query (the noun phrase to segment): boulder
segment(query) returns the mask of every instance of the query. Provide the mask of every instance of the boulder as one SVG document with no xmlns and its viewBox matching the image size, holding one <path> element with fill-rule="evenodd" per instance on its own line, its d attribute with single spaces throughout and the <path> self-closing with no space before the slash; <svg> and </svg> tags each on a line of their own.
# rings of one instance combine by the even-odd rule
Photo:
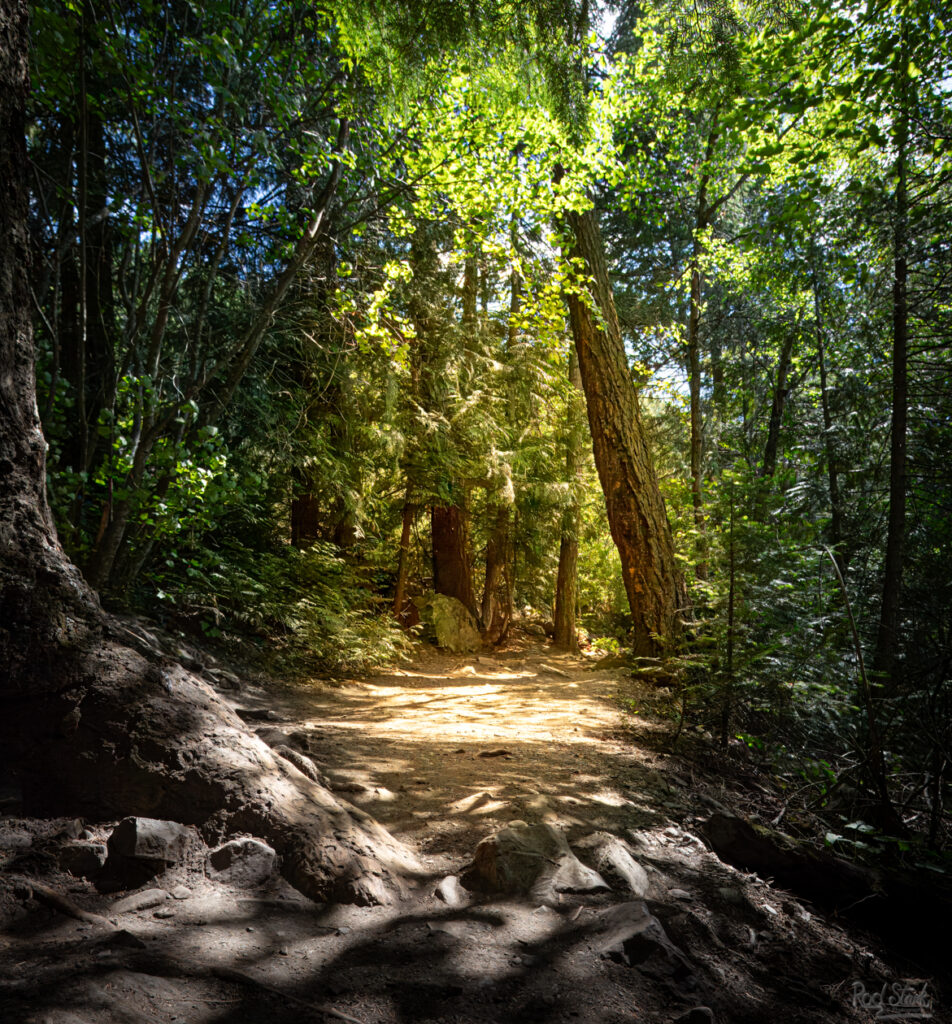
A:
<svg viewBox="0 0 952 1024">
<path fill-rule="evenodd" d="M 101 872 L 106 862 L 107 856 L 107 849 L 106 844 L 77 842 L 68 842 L 59 852 L 58 860 L 60 868 L 76 877 L 93 878 Z"/>
<path fill-rule="evenodd" d="M 465 653 L 479 649 L 481 642 L 476 621 L 464 604 L 455 598 L 439 594 L 429 594 L 424 597 L 416 599 L 424 629 L 424 635 L 441 647 L 455 653 Z"/>
<path fill-rule="evenodd" d="M 529 895 L 543 902 L 554 900 L 559 893 L 607 890 L 608 886 L 600 875 L 580 862 L 570 848 L 563 834 L 548 824 L 529 824 L 515 820 L 498 832 L 482 840 L 475 851 L 474 862 L 461 881 L 468 888 L 502 893 Z"/>
<path fill-rule="evenodd" d="M 214 881 L 224 882 L 240 887 L 254 887 L 266 881 L 274 872 L 276 865 L 276 852 L 269 846 L 260 840 L 252 838 L 243 838 L 230 841 L 209 853 L 207 860 L 208 876 Z"/>
<path fill-rule="evenodd" d="M 123 858 L 157 862 L 166 865 L 177 863 L 184 857 L 191 834 L 187 827 L 177 822 L 141 817 L 129 817 L 122 820 L 111 833 L 108 842 L 110 856 L 119 856 Z"/>
<path fill-rule="evenodd" d="M 682 983 L 686 987 L 694 987 L 696 983 L 693 966 L 685 956 L 671 941 L 659 920 L 651 914 L 644 902 L 634 901 L 608 908 L 595 916 L 594 929 L 597 934 L 596 949 L 606 958 L 633 967 L 637 967 L 645 973 Z"/>
<path fill-rule="evenodd" d="M 645 869 L 633 858 L 629 849 L 622 839 L 605 832 L 596 832 L 575 844 L 576 848 L 583 862 L 596 871 L 611 884 L 613 888 L 628 892 L 637 899 L 642 899 L 648 895 L 649 879 Z"/>
<path fill-rule="evenodd" d="M 187 827 L 177 822 L 141 817 L 128 817 L 120 822 L 109 836 L 107 860 L 103 876 L 97 884 L 108 889 L 137 886 L 184 859 L 193 834 Z"/>
</svg>

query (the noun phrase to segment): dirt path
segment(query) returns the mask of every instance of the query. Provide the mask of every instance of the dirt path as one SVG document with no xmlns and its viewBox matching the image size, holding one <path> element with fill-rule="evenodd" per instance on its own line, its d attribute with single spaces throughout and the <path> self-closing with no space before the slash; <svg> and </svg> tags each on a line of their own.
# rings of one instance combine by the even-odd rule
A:
<svg viewBox="0 0 952 1024">
<path fill-rule="evenodd" d="M 470 858 L 478 840 L 512 819 L 553 824 L 573 837 L 599 830 L 616 831 L 659 824 L 667 808 L 684 811 L 661 776 L 649 769 L 654 757 L 623 739 L 617 697 L 623 673 L 592 671 L 592 660 L 553 653 L 534 643 L 500 656 L 450 657 L 434 653 L 408 669 L 395 669 L 362 682 L 320 692 L 297 707 L 308 716 L 298 721 L 310 735 L 312 755 L 324 768 L 334 790 L 344 794 L 425 855 Z"/>
<path fill-rule="evenodd" d="M 118 910 L 114 898 L 52 869 L 43 876 L 88 910 L 112 918 L 116 930 L 83 923 L 36 904 L 20 910 L 0 942 L 0 1021 L 12 1024 L 291 1024 L 343 1019 L 362 1024 L 620 1024 L 624 1022 L 761 1024 L 768 1021 L 831 1024 L 872 1020 L 874 1013 L 852 1006 L 852 983 L 860 979 L 871 992 L 909 971 L 882 960 L 873 944 L 754 876 L 742 874 L 718 860 L 701 839 L 700 821 L 718 807 L 717 780 L 695 777 L 689 763 L 655 753 L 625 726 L 616 697 L 640 698 L 623 671 L 595 671 L 586 659 L 555 655 L 539 642 L 525 641 L 511 651 L 463 658 L 422 650 L 415 664 L 344 684 L 243 691 L 232 699 L 266 743 L 307 753 L 336 793 L 369 813 L 418 851 L 427 872 L 395 905 L 370 908 L 313 904 L 277 878 L 253 890 L 224 886 L 206 877 L 204 854 L 146 883 L 179 894 L 135 910 Z M 595 832 L 616 836 L 644 870 L 646 883 L 637 897 L 614 877 L 611 891 L 558 894 L 555 900 L 461 892 L 452 900 L 439 899 L 436 889 L 447 876 L 460 874 L 480 840 L 515 819 L 557 827 L 580 854 Z M 24 855 L 42 868 L 45 842 L 35 834 Z M 89 826 L 93 838 L 104 839 L 113 823 Z M 21 822 L 0 823 L 15 840 Z M 642 731 L 663 728 L 646 717 Z M 23 906 L 13 885 L 10 905 Z"/>
</svg>

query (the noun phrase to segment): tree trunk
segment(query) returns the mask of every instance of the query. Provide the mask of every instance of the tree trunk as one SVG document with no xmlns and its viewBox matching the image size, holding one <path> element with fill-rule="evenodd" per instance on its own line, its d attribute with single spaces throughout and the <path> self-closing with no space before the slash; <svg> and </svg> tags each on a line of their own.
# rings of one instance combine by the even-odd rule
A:
<svg viewBox="0 0 952 1024">
<path fill-rule="evenodd" d="M 899 630 L 906 506 L 906 444 L 908 405 L 907 361 L 908 357 L 907 246 L 908 226 L 907 165 L 908 119 L 906 68 L 908 58 L 901 58 L 900 63 L 897 106 L 895 218 L 893 236 L 894 277 L 893 302 L 892 412 L 891 423 L 889 508 L 881 611 L 873 667 L 874 673 L 891 677 L 895 666 Z M 907 49 L 904 29 L 902 49 Z"/>
<path fill-rule="evenodd" d="M 392 608 L 393 614 L 402 627 L 407 625 L 407 585 L 409 569 L 409 556 L 412 526 L 417 512 L 417 506 L 412 503 L 412 487 L 408 485 L 403 509 L 400 545 L 395 593 Z"/>
<path fill-rule="evenodd" d="M 589 295 L 568 294 L 571 324 L 585 393 L 595 461 L 605 497 L 610 530 L 621 559 L 625 587 L 634 624 L 633 649 L 637 655 L 654 656 L 664 654 L 680 630 L 678 611 L 687 603 L 684 585 L 677 568 L 670 528 L 644 432 L 637 394 L 632 382 L 607 272 L 603 244 L 594 212 L 568 214 L 568 222 L 574 236 L 570 255 L 581 259 L 591 282 Z"/>
<path fill-rule="evenodd" d="M 473 587 L 471 561 L 469 550 L 468 521 L 466 511 L 458 504 L 431 507 L 432 548 L 434 588 L 436 593 L 456 598 L 464 604 L 474 617 L 479 618 Z"/>
<path fill-rule="evenodd" d="M 290 518 L 291 544 L 299 548 L 306 548 L 319 538 L 324 516 L 321 505 L 317 498 L 312 494 L 307 479 L 302 482 L 302 491 L 292 498 L 290 508 Z"/>
<path fill-rule="evenodd" d="M 553 646 L 559 649 L 575 652 L 579 650 L 576 626 L 578 539 L 581 519 L 577 487 L 582 468 L 580 428 L 583 414 L 582 382 L 579 370 L 577 353 L 572 349 L 569 365 L 569 390 L 567 403 L 566 476 L 570 490 L 570 498 L 563 517 L 555 600 Z"/>
<path fill-rule="evenodd" d="M 824 427 L 824 447 L 827 470 L 831 511 L 830 534 L 831 548 L 840 571 L 845 576 L 850 554 L 844 547 L 843 507 L 840 492 L 836 450 L 834 444 L 833 426 L 826 367 L 824 329 L 819 284 L 815 274 L 813 284 L 819 370 L 821 407 Z"/>
<path fill-rule="evenodd" d="M 699 237 L 695 237 L 691 266 L 691 284 L 688 326 L 688 355 L 690 410 L 690 462 L 692 505 L 696 535 L 696 563 L 695 574 L 699 580 L 706 580 L 708 573 L 706 557 L 705 519 L 703 507 L 702 478 L 702 428 L 701 395 L 700 342 L 701 278 L 699 264 L 701 250 Z M 703 228 L 703 214 L 699 209 L 697 232 Z"/>
<path fill-rule="evenodd" d="M 498 639 L 507 617 L 505 591 L 500 601 L 500 589 L 505 580 L 505 573 L 509 547 L 510 508 L 505 504 L 495 505 L 492 532 L 487 543 L 484 586 L 481 604 L 481 615 L 483 628 L 490 637 Z"/>
<path fill-rule="evenodd" d="M 763 461 L 760 475 L 764 478 L 772 477 L 776 470 L 776 463 L 785 404 L 789 389 L 787 383 L 796 335 L 792 330 L 786 337 L 781 348 L 772 400 L 767 439 L 765 445 Z"/>
<path fill-rule="evenodd" d="M 127 629 L 104 614 L 98 601 L 60 547 L 45 499 L 45 446 L 35 402 L 34 355 L 29 303 L 25 115 L 28 86 L 28 8 L 24 0 L 0 0 L 0 179 L 4 184 L 4 202 L 0 204 L 0 666 L 0 756 L 22 785 L 26 813 L 80 814 L 105 820 L 130 814 L 165 817 L 200 826 L 209 841 L 236 832 L 251 832 L 268 840 L 281 852 L 284 876 L 309 897 L 379 902 L 400 885 L 400 874 L 417 869 L 413 856 L 367 816 L 354 813 L 248 733 L 240 719 L 209 686 L 157 652 L 128 647 Z"/>
</svg>

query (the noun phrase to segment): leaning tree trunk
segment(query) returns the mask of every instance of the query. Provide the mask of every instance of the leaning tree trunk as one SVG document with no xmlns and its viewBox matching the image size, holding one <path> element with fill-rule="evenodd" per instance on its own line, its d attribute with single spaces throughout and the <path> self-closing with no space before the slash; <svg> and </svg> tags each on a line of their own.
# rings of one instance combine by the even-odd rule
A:
<svg viewBox="0 0 952 1024">
<path fill-rule="evenodd" d="M 638 656 L 662 655 L 679 630 L 679 610 L 686 602 L 684 585 L 676 564 L 671 532 L 644 431 L 637 394 L 632 381 L 610 286 L 602 242 L 594 211 L 567 216 L 574 237 L 570 255 L 580 259 L 590 281 L 588 294 L 569 293 L 568 300 L 571 322 L 586 399 L 596 465 L 605 496 L 610 530 L 621 559 L 624 582 L 634 624 L 633 649 Z"/>
<path fill-rule="evenodd" d="M 4 192 L 0 208 L 0 666 L 0 756 L 21 782 L 26 812 L 79 814 L 104 819 L 131 814 L 167 817 L 200 826 L 209 841 L 234 832 L 252 832 L 270 841 L 282 856 L 284 876 L 303 892 L 319 900 L 381 901 L 415 865 L 412 855 L 367 815 L 341 802 L 246 731 L 240 719 L 208 685 L 156 652 L 130 648 L 123 627 L 107 615 L 59 544 L 45 498 L 45 449 L 35 401 L 33 340 L 29 312 L 25 110 L 28 87 L 28 21 L 26 0 L 0 0 L 0 178 Z"/>
</svg>

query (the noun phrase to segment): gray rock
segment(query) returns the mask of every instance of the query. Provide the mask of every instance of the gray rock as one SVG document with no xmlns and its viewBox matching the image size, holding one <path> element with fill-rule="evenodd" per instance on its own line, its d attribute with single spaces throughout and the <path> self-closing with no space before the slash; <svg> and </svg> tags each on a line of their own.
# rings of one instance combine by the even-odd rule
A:
<svg viewBox="0 0 952 1024">
<path fill-rule="evenodd" d="M 436 887 L 435 893 L 436 897 L 451 907 L 456 907 L 461 905 L 465 900 L 465 895 L 456 876 L 450 876 L 444 877 Z"/>
<path fill-rule="evenodd" d="M 617 837 L 605 832 L 596 832 L 575 844 L 582 860 L 608 881 L 614 888 L 629 892 L 638 899 L 644 898 L 648 893 L 650 884 L 647 872 L 632 856 L 627 844 Z"/>
<path fill-rule="evenodd" d="M 439 646 L 456 653 L 472 652 L 482 646 L 475 619 L 466 607 L 457 599 L 444 595 L 432 593 L 414 600 L 420 613 L 425 635 Z"/>
<path fill-rule="evenodd" d="M 114 903 L 110 909 L 110 914 L 120 914 L 131 913 L 161 905 L 169 899 L 169 893 L 162 889 L 152 888 L 123 898 Z"/>
<path fill-rule="evenodd" d="M 171 892 L 171 896 L 176 900 L 186 900 L 192 895 L 191 891 L 186 885 L 177 885 Z"/>
<path fill-rule="evenodd" d="M 101 872 L 107 859 L 107 848 L 105 844 L 96 843 L 70 842 L 60 850 L 58 859 L 60 868 L 76 877 L 93 878 Z"/>
<path fill-rule="evenodd" d="M 610 888 L 598 873 L 582 864 L 571 850 L 563 834 L 547 824 L 530 825 L 516 820 L 498 832 L 481 841 L 475 852 L 473 864 L 462 880 L 468 888 L 478 888 L 495 892 L 528 894 L 541 901 L 554 898 L 560 893 L 605 890 Z"/>
<path fill-rule="evenodd" d="M 145 861 L 166 865 L 178 863 L 184 857 L 191 835 L 187 827 L 176 822 L 140 817 L 128 817 L 119 823 L 109 837 L 108 844 L 110 857 L 115 855 L 125 859 Z"/>
<path fill-rule="evenodd" d="M 208 875 L 212 880 L 226 883 L 240 887 L 253 887 L 265 881 L 273 874 L 276 864 L 276 853 L 272 848 L 260 840 L 249 838 L 243 838 L 230 841 L 210 852 L 207 859 Z"/>
<path fill-rule="evenodd" d="M 595 927 L 598 936 L 595 949 L 605 957 L 632 967 L 637 967 L 648 973 L 672 979 L 678 982 L 692 982 L 694 978 L 693 966 L 684 955 L 671 941 L 660 922 L 648 910 L 645 902 L 637 901 L 618 905 L 596 914 Z"/>
</svg>

